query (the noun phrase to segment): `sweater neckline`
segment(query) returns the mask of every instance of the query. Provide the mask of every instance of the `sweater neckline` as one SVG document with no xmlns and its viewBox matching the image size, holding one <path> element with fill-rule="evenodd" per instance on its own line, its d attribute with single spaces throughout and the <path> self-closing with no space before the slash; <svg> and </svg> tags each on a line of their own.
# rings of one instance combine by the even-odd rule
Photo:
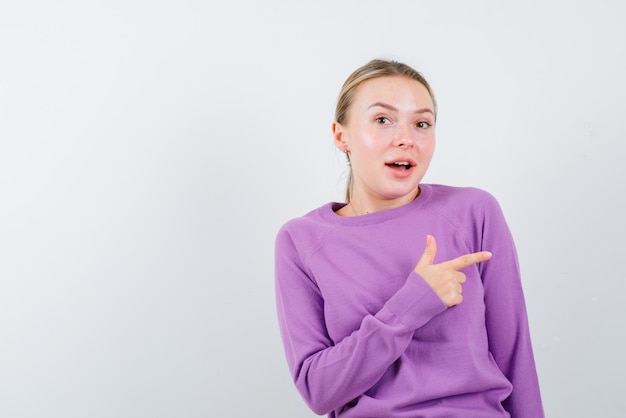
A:
<svg viewBox="0 0 626 418">
<path fill-rule="evenodd" d="M 376 224 L 390 220 L 400 218 L 413 211 L 417 208 L 423 206 L 430 198 L 433 192 L 432 185 L 428 184 L 420 184 L 420 195 L 412 201 L 402 206 L 381 211 L 352 217 L 338 215 L 334 212 L 347 205 L 345 202 L 331 202 L 325 205 L 321 208 L 320 215 L 327 221 L 333 224 L 345 226 L 359 226 Z"/>
</svg>

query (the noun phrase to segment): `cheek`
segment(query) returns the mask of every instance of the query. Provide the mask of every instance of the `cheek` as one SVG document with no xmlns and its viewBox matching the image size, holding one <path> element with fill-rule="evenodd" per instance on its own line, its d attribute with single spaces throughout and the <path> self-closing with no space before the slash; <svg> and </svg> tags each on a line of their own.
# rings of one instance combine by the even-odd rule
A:
<svg viewBox="0 0 626 418">
<path fill-rule="evenodd" d="M 363 134 L 359 137 L 358 146 L 361 154 L 372 156 L 372 157 L 381 153 L 386 149 L 385 142 L 381 138 L 374 135 Z"/>
<path fill-rule="evenodd" d="M 435 149 L 435 143 L 436 145 L 434 138 L 421 142 L 420 151 L 423 156 L 429 159 L 431 158 L 434 153 Z"/>
<path fill-rule="evenodd" d="M 367 149 L 374 149 L 378 145 L 382 143 L 381 138 L 377 134 L 366 129 L 363 129 L 360 133 L 358 138 L 360 145 Z"/>
<path fill-rule="evenodd" d="M 431 142 L 429 146 L 431 156 L 433 155 L 435 150 L 436 144 L 434 140 L 432 141 Z"/>
</svg>

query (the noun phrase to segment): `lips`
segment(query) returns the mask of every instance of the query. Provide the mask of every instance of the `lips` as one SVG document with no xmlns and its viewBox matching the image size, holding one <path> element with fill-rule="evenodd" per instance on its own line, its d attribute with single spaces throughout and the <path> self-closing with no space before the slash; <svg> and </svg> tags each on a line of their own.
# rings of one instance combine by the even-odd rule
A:
<svg viewBox="0 0 626 418">
<path fill-rule="evenodd" d="M 414 161 L 410 159 L 402 160 L 404 159 L 398 159 L 384 164 L 389 167 L 394 169 L 406 171 L 410 169 L 416 165 Z"/>
<path fill-rule="evenodd" d="M 393 162 L 395 163 L 391 163 L 385 164 L 388 166 L 392 168 L 399 169 L 407 170 L 411 168 L 413 166 L 408 162 Z"/>
</svg>

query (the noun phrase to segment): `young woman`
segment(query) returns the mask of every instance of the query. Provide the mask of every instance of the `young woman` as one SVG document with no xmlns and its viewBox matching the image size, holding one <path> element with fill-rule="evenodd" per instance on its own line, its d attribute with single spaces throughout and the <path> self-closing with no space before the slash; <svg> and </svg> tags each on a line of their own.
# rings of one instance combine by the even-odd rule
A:
<svg viewBox="0 0 626 418">
<path fill-rule="evenodd" d="M 357 70 L 346 81 L 341 92 L 332 129 L 336 147 L 347 155 L 351 170 L 347 190 L 347 203 L 329 203 L 285 224 L 277 234 L 275 271 L 278 317 L 288 364 L 298 390 L 314 413 L 337 417 L 481 417 L 542 418 L 543 412 L 514 242 L 496 199 L 482 190 L 420 183 L 430 163 L 435 147 L 436 102 L 430 87 L 421 74 L 403 63 L 375 59 Z"/>
</svg>

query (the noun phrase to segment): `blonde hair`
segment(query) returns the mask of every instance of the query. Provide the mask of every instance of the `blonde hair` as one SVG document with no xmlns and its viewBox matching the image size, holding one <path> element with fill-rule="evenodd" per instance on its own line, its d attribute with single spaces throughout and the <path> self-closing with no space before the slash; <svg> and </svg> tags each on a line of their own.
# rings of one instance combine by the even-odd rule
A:
<svg viewBox="0 0 626 418">
<path fill-rule="evenodd" d="M 433 102 L 436 121 L 437 105 L 432 89 L 422 74 L 406 64 L 391 60 L 374 59 L 354 71 L 347 79 L 344 83 L 339 94 L 335 114 L 335 121 L 341 125 L 347 122 L 348 111 L 358 87 L 364 82 L 371 79 L 387 76 L 404 76 L 419 82 L 426 88 Z M 345 201 L 350 202 L 352 194 L 354 178 L 348 155 L 349 172 L 348 177 L 345 194 Z"/>
</svg>

